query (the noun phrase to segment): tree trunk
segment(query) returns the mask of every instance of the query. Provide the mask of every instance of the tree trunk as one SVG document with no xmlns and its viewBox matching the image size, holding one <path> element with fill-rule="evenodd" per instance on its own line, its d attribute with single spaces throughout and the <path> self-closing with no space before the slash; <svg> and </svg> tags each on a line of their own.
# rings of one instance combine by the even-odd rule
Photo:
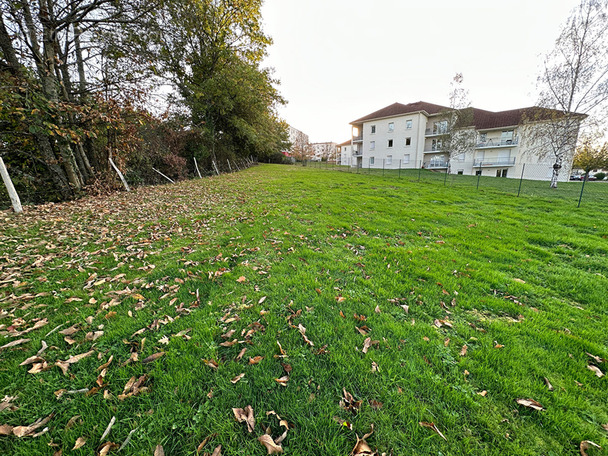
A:
<svg viewBox="0 0 608 456">
<path fill-rule="evenodd" d="M 22 208 L 20 200 L 18 195 L 15 189 L 9 174 L 1 156 L 0 159 L 0 174 L 3 180 L 10 198 L 14 212 L 18 214 L 22 212 Z"/>
<path fill-rule="evenodd" d="M 556 157 L 556 160 L 553 166 L 553 170 L 551 179 L 550 184 L 550 188 L 557 188 L 559 174 L 562 167 L 563 157 L 563 156 L 559 155 L 561 156 Z"/>
</svg>

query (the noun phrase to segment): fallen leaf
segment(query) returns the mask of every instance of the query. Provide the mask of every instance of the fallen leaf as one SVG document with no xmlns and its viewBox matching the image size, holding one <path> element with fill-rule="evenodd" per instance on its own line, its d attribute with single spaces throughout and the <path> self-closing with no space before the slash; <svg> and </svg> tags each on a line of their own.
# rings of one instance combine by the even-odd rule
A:
<svg viewBox="0 0 608 456">
<path fill-rule="evenodd" d="M 154 454 L 154 456 L 165 456 L 165 453 L 163 448 L 162 445 L 159 444 L 155 449 Z"/>
<path fill-rule="evenodd" d="M 383 403 L 372 399 L 368 401 L 372 409 L 377 410 L 381 409 L 383 405 Z"/>
<path fill-rule="evenodd" d="M 463 345 L 463 346 L 459 354 L 463 357 L 466 356 L 468 348 L 468 346 L 467 345 Z"/>
<path fill-rule="evenodd" d="M 13 435 L 20 438 L 28 436 L 32 436 L 36 430 L 44 426 L 53 418 L 54 414 L 52 414 L 43 419 L 39 419 L 35 422 L 28 426 L 17 426 L 12 429 Z"/>
<path fill-rule="evenodd" d="M 587 352 L 586 353 L 586 354 L 597 362 L 598 364 L 605 363 L 607 360 L 600 357 Z"/>
<path fill-rule="evenodd" d="M 517 399 L 516 402 L 521 405 L 525 407 L 531 408 L 535 410 L 542 411 L 544 410 L 543 406 L 538 402 L 532 399 Z"/>
<path fill-rule="evenodd" d="M 39 363 L 45 361 L 44 359 L 36 355 L 33 356 L 28 358 L 19 365 L 22 366 L 23 366 L 35 363 Z"/>
<path fill-rule="evenodd" d="M 59 333 L 65 336 L 71 336 L 78 332 L 79 330 L 79 328 L 77 324 L 63 330 L 59 331 Z"/>
<path fill-rule="evenodd" d="M 238 375 L 231 380 L 231 383 L 235 384 L 241 380 L 245 375 L 245 373 L 242 373 Z"/>
<path fill-rule="evenodd" d="M 263 435 L 259 437 L 258 436 L 258 441 L 267 449 L 268 455 L 279 453 L 283 453 L 283 451 L 281 445 L 277 445 L 270 435 L 266 434 Z"/>
<path fill-rule="evenodd" d="M 13 426 L 8 425 L 4 424 L 6 425 L 0 425 L 0 436 L 7 436 L 11 435 L 13 430 Z"/>
<path fill-rule="evenodd" d="M 435 432 L 439 435 L 446 441 L 447 441 L 447 439 L 441 432 L 436 425 L 432 422 L 419 422 L 419 425 L 425 427 L 432 429 Z"/>
<path fill-rule="evenodd" d="M 17 397 L 5 396 L 0 403 L 0 412 L 6 410 L 10 411 L 14 411 L 18 410 L 18 407 L 11 403 L 17 399 Z"/>
<path fill-rule="evenodd" d="M 169 339 L 166 335 L 164 336 L 160 339 L 159 338 L 159 343 L 166 345 L 170 344 L 169 343 Z"/>
<path fill-rule="evenodd" d="M 146 364 L 154 361 L 160 358 L 166 354 L 165 352 L 159 352 L 149 356 L 142 360 L 142 364 Z"/>
<path fill-rule="evenodd" d="M 30 339 L 20 339 L 8 343 L 0 347 L 0 349 L 10 348 L 16 346 L 26 343 L 30 341 Z"/>
<path fill-rule="evenodd" d="M 222 446 L 220 445 L 217 447 L 216 447 L 211 455 L 212 456 L 221 456 L 221 452 Z"/>
<path fill-rule="evenodd" d="M 517 278 L 512 279 L 516 282 L 523 284 L 527 283 L 524 280 Z"/>
<path fill-rule="evenodd" d="M 593 365 L 588 365 L 587 368 L 593 372 L 594 372 L 597 377 L 600 378 L 604 376 L 604 373 L 597 367 Z"/>
<path fill-rule="evenodd" d="M 362 351 L 365 355 L 371 346 L 371 338 L 369 337 L 365 339 Z"/>
<path fill-rule="evenodd" d="M 377 305 L 375 309 L 376 314 L 377 313 L 381 313 L 381 310 L 379 306 Z"/>
<path fill-rule="evenodd" d="M 595 443 L 591 441 L 585 440 L 587 441 L 582 441 L 580 445 L 580 450 L 581 456 L 588 456 L 586 451 L 590 448 L 596 448 L 601 451 L 602 447 Z"/>
<path fill-rule="evenodd" d="M 351 456 L 375 456 L 378 454 L 371 449 L 366 441 L 367 438 L 373 434 L 374 429 L 374 425 L 372 423 L 371 427 L 371 431 L 360 438 L 356 434 L 357 441 L 355 446 L 351 452 Z"/>
<path fill-rule="evenodd" d="M 279 383 L 282 386 L 286 387 L 289 380 L 289 378 L 288 376 L 284 376 L 280 378 L 276 378 L 275 381 Z"/>
<path fill-rule="evenodd" d="M 253 408 L 249 405 L 244 408 L 245 409 L 239 408 L 232 408 L 233 412 L 238 422 L 246 422 L 247 426 L 248 432 L 252 433 L 255 428 L 255 420 Z"/>
<path fill-rule="evenodd" d="M 544 377 L 544 381 L 549 391 L 553 391 L 554 389 L 553 385 L 550 382 L 547 377 Z"/>
<path fill-rule="evenodd" d="M 362 402 L 361 400 L 357 401 L 354 398 L 354 397 L 343 388 L 343 398 L 341 399 L 339 404 L 341 408 L 355 414 L 358 412 L 361 406 Z"/>
<path fill-rule="evenodd" d="M 119 445 L 114 443 L 115 442 L 107 442 L 100 446 L 99 451 L 99 456 L 107 456 L 110 451 L 114 449 L 119 448 Z"/>
<path fill-rule="evenodd" d="M 247 281 L 246 277 L 242 276 L 240 276 L 236 281 L 240 283 L 246 282 Z"/>
<path fill-rule="evenodd" d="M 90 341 L 94 341 L 96 340 L 104 334 L 104 331 L 96 331 L 94 332 L 88 332 L 85 336 L 85 340 Z"/>
<path fill-rule="evenodd" d="M 72 428 L 77 422 L 81 417 L 80 415 L 76 415 L 69 420 L 65 427 L 65 430 L 68 430 Z"/>
<path fill-rule="evenodd" d="M 71 449 L 74 450 L 78 449 L 85 445 L 87 440 L 83 437 L 79 437 L 76 441 L 74 447 Z"/>
<path fill-rule="evenodd" d="M 249 364 L 252 365 L 258 364 L 260 362 L 265 358 L 262 356 L 256 356 L 253 358 L 249 357 Z"/>
</svg>

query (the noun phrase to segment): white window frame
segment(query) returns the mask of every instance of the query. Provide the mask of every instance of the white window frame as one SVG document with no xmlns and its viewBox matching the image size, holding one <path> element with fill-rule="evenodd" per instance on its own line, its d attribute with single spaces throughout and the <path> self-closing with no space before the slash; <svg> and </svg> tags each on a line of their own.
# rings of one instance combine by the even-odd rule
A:
<svg viewBox="0 0 608 456">
<path fill-rule="evenodd" d="M 369 165 L 372 166 L 370 165 L 375 165 L 375 157 L 371 156 L 369 160 Z"/>
<path fill-rule="evenodd" d="M 410 118 L 409 120 L 406 120 L 406 129 L 412 129 L 412 126 L 413 122 Z"/>
<path fill-rule="evenodd" d="M 387 155 L 386 160 L 386 165 L 392 165 L 392 155 Z"/>
<path fill-rule="evenodd" d="M 370 150 L 375 150 L 375 141 L 370 141 Z"/>
<path fill-rule="evenodd" d="M 394 132 L 394 122 L 389 122 L 388 125 L 388 132 L 391 133 L 389 132 Z"/>
<path fill-rule="evenodd" d="M 410 162 L 410 154 L 404 154 L 403 163 L 405 164 L 409 164 Z"/>
</svg>

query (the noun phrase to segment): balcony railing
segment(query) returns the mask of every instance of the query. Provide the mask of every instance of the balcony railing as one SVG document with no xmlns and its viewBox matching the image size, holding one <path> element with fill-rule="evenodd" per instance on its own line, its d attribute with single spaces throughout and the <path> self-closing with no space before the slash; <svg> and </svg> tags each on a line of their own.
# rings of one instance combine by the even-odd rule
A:
<svg viewBox="0 0 608 456">
<path fill-rule="evenodd" d="M 447 168 L 448 166 L 448 162 L 446 161 L 432 161 L 434 162 L 430 162 L 424 166 L 428 169 L 436 169 Z"/>
<path fill-rule="evenodd" d="M 426 153 L 436 153 L 443 152 L 443 148 L 442 147 L 434 146 L 429 146 L 424 149 L 425 154 Z"/>
<path fill-rule="evenodd" d="M 353 142 L 362 142 L 363 140 L 363 136 L 361 135 L 357 136 L 353 136 Z"/>
<path fill-rule="evenodd" d="M 443 130 L 439 129 L 427 128 L 425 131 L 425 136 L 429 136 L 442 135 L 446 134 L 450 131 L 448 130 Z"/>
<path fill-rule="evenodd" d="M 476 144 L 476 148 L 488 148 L 509 147 L 518 144 L 518 138 L 517 137 L 510 139 L 491 139 L 484 141 L 479 142 Z"/>
<path fill-rule="evenodd" d="M 499 158 L 495 159 L 482 159 L 474 161 L 474 167 L 494 167 L 511 166 L 515 166 L 515 158 Z"/>
</svg>

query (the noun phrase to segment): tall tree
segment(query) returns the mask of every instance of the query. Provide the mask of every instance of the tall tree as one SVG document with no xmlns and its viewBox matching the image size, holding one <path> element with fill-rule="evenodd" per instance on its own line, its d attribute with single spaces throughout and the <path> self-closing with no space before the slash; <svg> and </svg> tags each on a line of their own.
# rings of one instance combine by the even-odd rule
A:
<svg viewBox="0 0 608 456">
<path fill-rule="evenodd" d="M 556 189 L 561 168 L 569 162 L 575 149 L 581 124 L 585 122 L 589 124 L 598 123 L 605 118 L 608 99 L 608 0 L 582 0 L 579 6 L 573 10 L 555 43 L 555 47 L 545 58 L 543 70 L 539 77 L 540 95 L 538 104 L 539 108 L 526 119 L 528 132 L 536 153 L 542 157 L 551 156 L 554 162 L 550 187 Z"/>
<path fill-rule="evenodd" d="M 587 176 L 591 170 L 604 168 L 608 169 L 608 143 L 605 143 L 601 146 L 595 145 L 590 141 L 584 141 L 577 149 L 577 151 L 574 157 L 573 165 L 575 168 L 579 168 L 583 170 Z"/>
</svg>

